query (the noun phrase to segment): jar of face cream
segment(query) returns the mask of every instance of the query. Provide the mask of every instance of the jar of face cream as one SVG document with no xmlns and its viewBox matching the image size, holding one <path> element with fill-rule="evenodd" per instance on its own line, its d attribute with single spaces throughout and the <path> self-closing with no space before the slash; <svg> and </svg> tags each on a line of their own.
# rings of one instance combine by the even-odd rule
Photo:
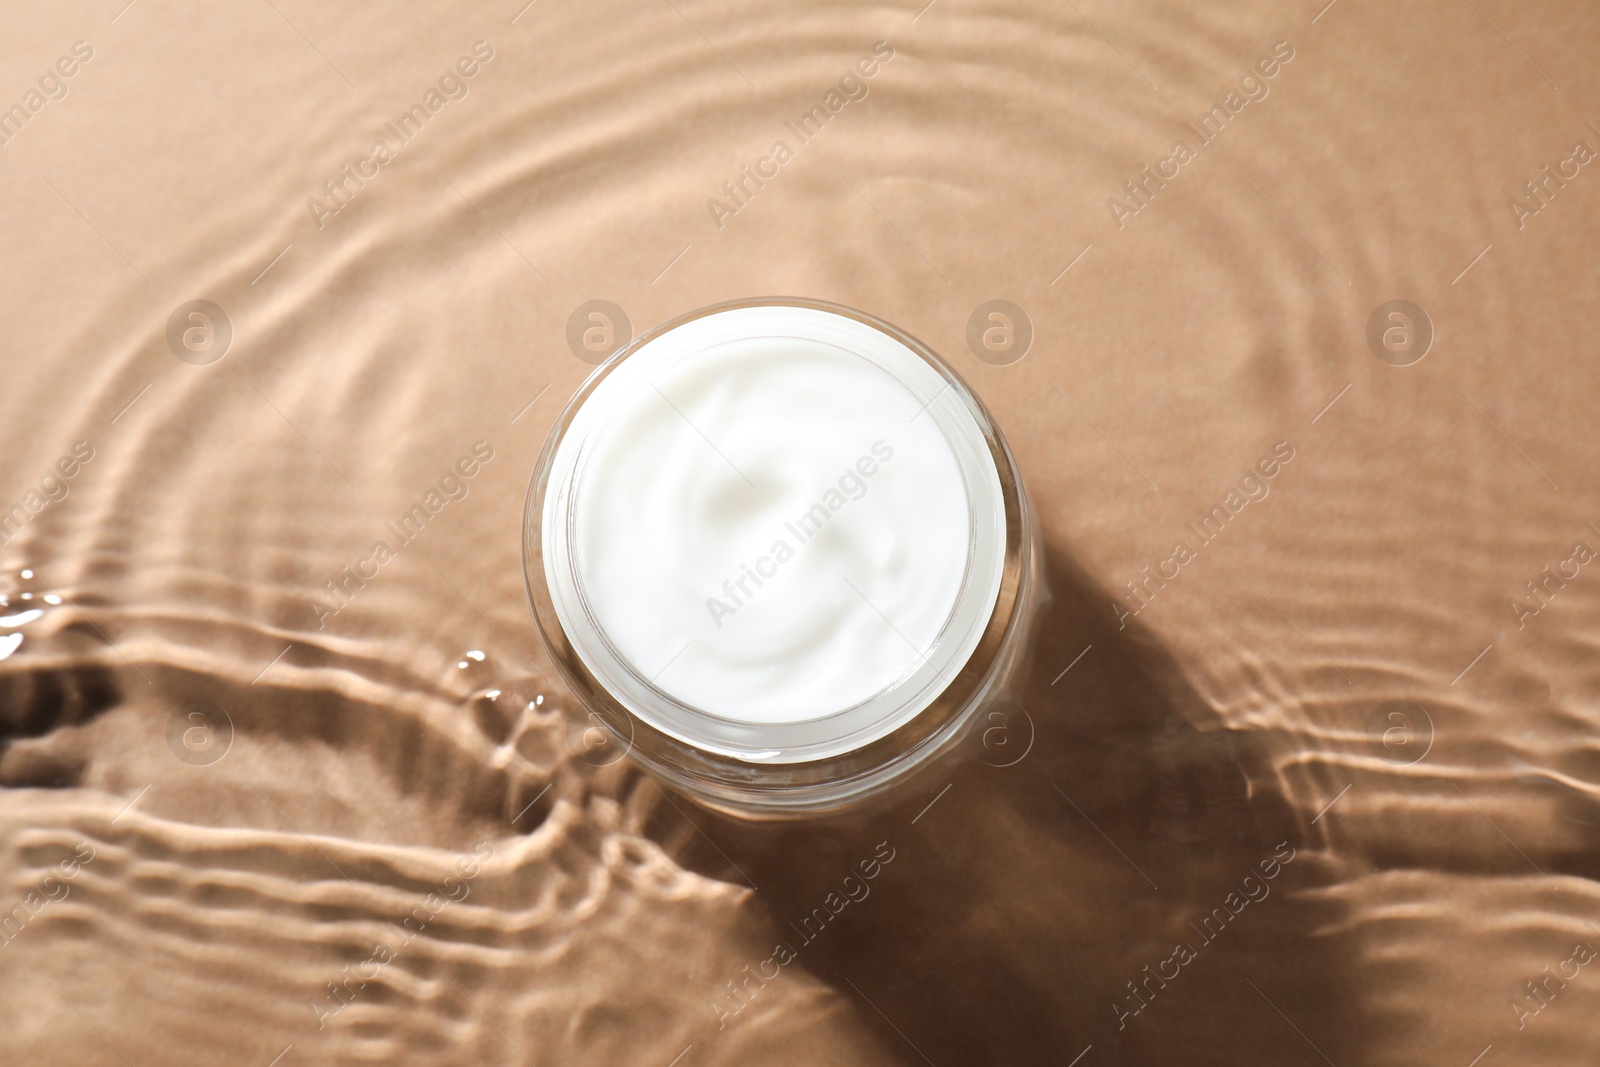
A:
<svg viewBox="0 0 1600 1067">
<path fill-rule="evenodd" d="M 860 311 L 804 299 L 758 299 L 706 307 L 642 335 L 592 374 L 556 421 L 531 482 L 524 527 L 524 570 L 537 624 L 555 665 L 589 711 L 643 766 L 704 806 L 750 818 L 830 812 L 881 793 L 957 747 L 984 705 L 1005 695 L 1024 650 L 1040 590 L 1038 536 L 1013 458 L 985 409 L 951 368 L 913 337 Z"/>
</svg>

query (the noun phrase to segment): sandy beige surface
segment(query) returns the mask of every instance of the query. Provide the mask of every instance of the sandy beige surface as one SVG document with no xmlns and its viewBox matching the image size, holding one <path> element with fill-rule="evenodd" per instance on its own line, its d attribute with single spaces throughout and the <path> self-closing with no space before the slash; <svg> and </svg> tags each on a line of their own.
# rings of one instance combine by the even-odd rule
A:
<svg viewBox="0 0 1600 1067">
<path fill-rule="evenodd" d="M 0 783 L 0 1059 L 21 1064 L 1101 1064 L 1575 1064 L 1596 1048 L 1600 941 L 1598 391 L 1600 12 L 1582 3 L 1127 3 L 741 4 L 710 2 L 382 6 L 280 0 L 204 5 L 111 1 L 0 14 L 0 158 L 0 523 Z M 551 421 L 591 367 L 567 346 L 568 318 L 589 300 L 615 302 L 635 332 L 710 302 L 767 293 L 836 300 L 892 320 L 945 354 L 990 406 L 1013 447 L 1044 526 L 1055 597 L 1026 699 L 1035 745 L 1014 767 L 974 761 L 868 820 L 776 830 L 722 824 L 585 743 L 585 719 L 550 675 L 523 593 L 518 525 L 528 476 Z M 968 318 L 995 298 L 1023 308 L 1035 335 L 1025 357 L 997 366 L 968 350 Z M 893 854 L 864 896 L 807 941 L 793 928 L 879 847 Z M 780 941 L 801 942 L 776 979 L 748 982 Z M 421 502 L 431 520 L 403 544 L 387 526 Z M 816 107 L 828 122 L 802 142 L 792 126 Z"/>
</svg>

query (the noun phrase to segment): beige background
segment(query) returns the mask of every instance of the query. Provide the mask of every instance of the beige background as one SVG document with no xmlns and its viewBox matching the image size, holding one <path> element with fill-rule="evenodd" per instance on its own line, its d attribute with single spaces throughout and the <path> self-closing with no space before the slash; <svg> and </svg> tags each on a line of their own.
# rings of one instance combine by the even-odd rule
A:
<svg viewBox="0 0 1600 1067">
<path fill-rule="evenodd" d="M 1599 15 L 1585 3 L 1241 4 L 1202 10 L 1174 3 L 731 4 L 708 1 L 438 5 L 109 3 L 15 7 L 0 16 L 0 106 L 19 101 L 77 40 L 94 56 L 0 151 L 1 510 L 81 439 L 95 457 L 0 553 L 0 582 L 23 643 L 1 665 L 0 906 L 23 906 L 81 840 L 95 856 L 0 949 L 0 1022 L 17 1063 L 567 1063 L 1101 1063 L 1570 1064 L 1595 1046 L 1600 970 L 1585 967 L 1533 1016 L 1523 985 L 1599 939 L 1599 575 L 1587 567 L 1520 629 L 1511 600 L 1582 541 L 1600 549 L 1594 423 L 1600 173 L 1588 165 L 1520 228 L 1506 201 L 1582 142 L 1600 151 Z M 551 684 L 521 586 L 518 531 L 525 484 L 548 426 L 590 368 L 566 348 L 567 316 L 591 298 L 622 305 L 637 330 L 714 301 L 762 293 L 833 299 L 886 317 L 944 352 L 996 413 L 1038 505 L 1057 597 L 1028 699 L 1036 745 L 1014 768 L 974 763 L 869 822 L 779 832 L 723 826 L 583 747 L 583 718 Z M 882 840 L 897 851 L 872 888 L 720 1030 L 711 1002 Z M 311 600 L 478 441 L 495 457 L 398 557 L 319 631 Z M 719 230 L 705 204 L 881 40 L 896 51 L 868 87 Z M 1282 40 L 1295 55 L 1204 151 L 1119 230 L 1106 204 Z M 306 203 L 481 39 L 495 57 L 320 230 Z M 1272 484 L 1120 631 L 1115 598 L 1281 440 L 1295 453 Z M 1285 840 L 1296 858 L 1141 1014 L 1117 1023 L 1135 981 Z M 484 841 L 495 858 L 322 1029 L 311 1006 Z M 1025 308 L 1037 337 L 1020 363 L 990 367 L 965 348 L 967 316 L 995 297 Z M 1437 334 L 1424 360 L 1395 368 L 1367 348 L 1368 315 L 1393 298 L 1424 307 Z M 168 316 L 195 298 L 223 307 L 234 337 L 220 361 L 192 367 L 167 349 Z M 168 722 L 196 699 L 225 709 L 236 733 L 224 759 L 201 767 L 174 757 Z M 1388 700 L 1415 701 L 1434 727 L 1426 757 L 1374 747 L 1368 723 Z"/>
</svg>

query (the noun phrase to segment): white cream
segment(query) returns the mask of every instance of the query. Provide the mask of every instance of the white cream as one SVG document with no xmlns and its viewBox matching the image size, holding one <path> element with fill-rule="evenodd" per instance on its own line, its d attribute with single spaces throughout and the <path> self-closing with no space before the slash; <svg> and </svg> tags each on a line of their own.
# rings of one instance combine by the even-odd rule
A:
<svg viewBox="0 0 1600 1067">
<path fill-rule="evenodd" d="M 999 476 L 978 423 L 940 374 L 901 342 L 865 323 L 817 309 L 755 306 L 696 318 L 647 342 L 613 369 L 578 410 L 553 460 L 543 519 L 546 575 L 564 629 L 587 667 L 631 712 L 681 741 L 749 761 L 790 762 L 846 752 L 894 730 L 927 706 L 961 669 L 981 636 L 998 592 L 1006 540 Z"/>
</svg>

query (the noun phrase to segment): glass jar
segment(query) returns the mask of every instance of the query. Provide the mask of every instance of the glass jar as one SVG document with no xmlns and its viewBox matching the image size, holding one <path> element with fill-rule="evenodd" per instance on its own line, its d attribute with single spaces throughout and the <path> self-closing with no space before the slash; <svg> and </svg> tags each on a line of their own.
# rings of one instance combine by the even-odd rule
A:
<svg viewBox="0 0 1600 1067">
<path fill-rule="evenodd" d="M 746 818 L 810 817 L 861 804 L 953 754 L 986 707 L 1011 695 L 1043 592 L 1038 531 L 1013 457 L 988 412 L 952 368 L 918 340 L 880 319 L 840 305 L 798 298 L 738 300 L 693 311 L 638 337 L 595 370 L 555 421 L 531 480 L 523 529 L 524 571 L 534 616 L 551 659 L 574 694 L 642 767 L 705 807 Z M 727 547 L 765 521 L 775 554 L 754 557 Z M 845 437 L 863 442 L 883 431 L 833 483 Z"/>
</svg>

